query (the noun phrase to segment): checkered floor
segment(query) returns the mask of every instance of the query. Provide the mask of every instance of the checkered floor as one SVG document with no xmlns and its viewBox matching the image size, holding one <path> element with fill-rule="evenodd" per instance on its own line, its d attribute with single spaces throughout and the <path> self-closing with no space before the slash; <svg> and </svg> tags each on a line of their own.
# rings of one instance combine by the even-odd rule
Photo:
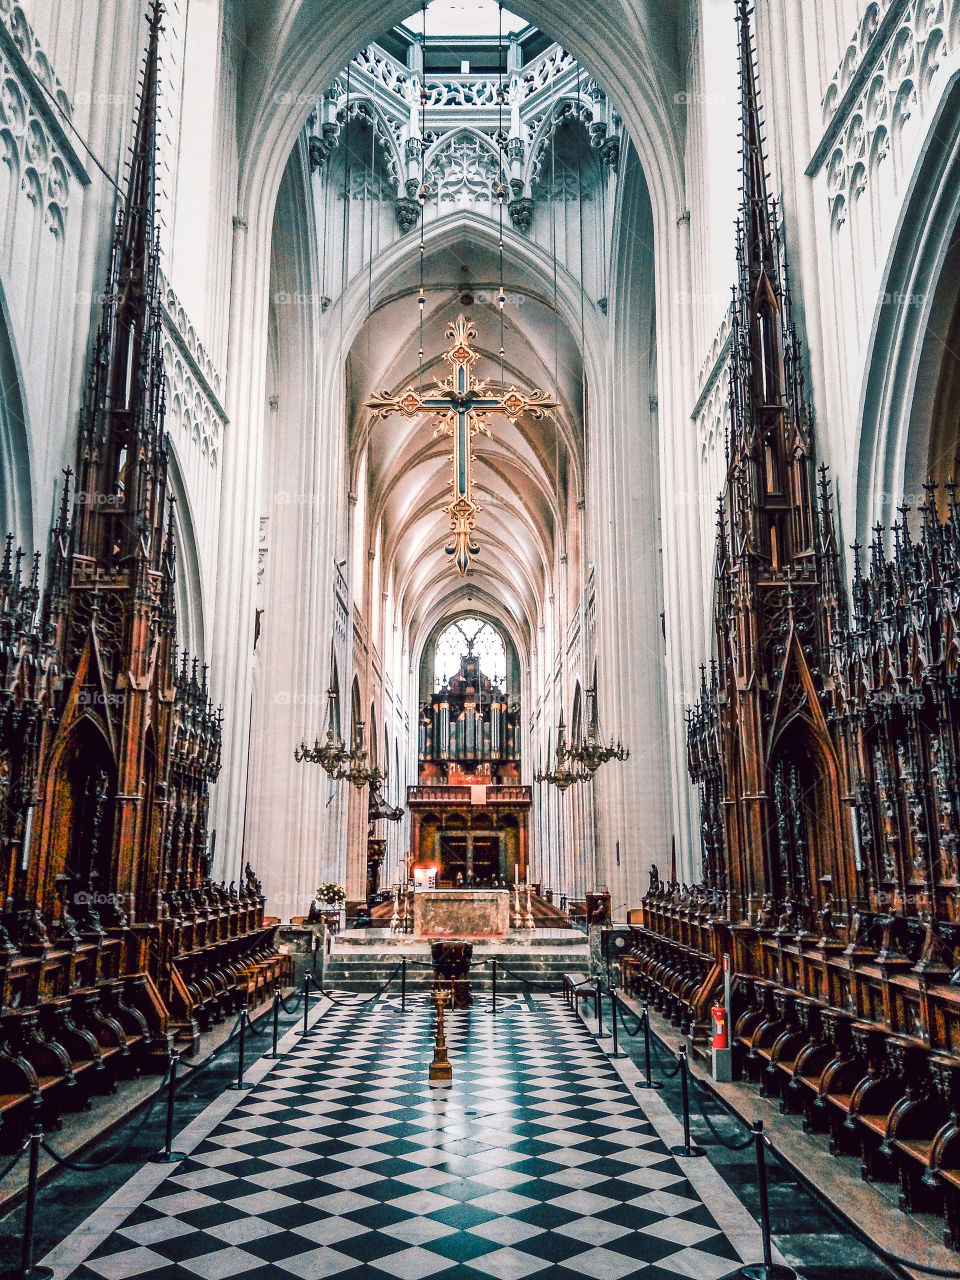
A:
<svg viewBox="0 0 960 1280">
<path fill-rule="evenodd" d="M 308 1280 L 330 1276 L 418 1279 L 435 1275 L 516 1280 L 530 1276 L 616 1280 L 641 1270 L 646 1280 L 718 1280 L 738 1270 L 740 1259 L 587 1029 L 560 1001 L 522 999 L 492 1015 L 488 1006 L 447 1018 L 454 1084 L 430 1087 L 426 1079 L 432 1041 L 432 1011 L 422 1004 L 402 1014 L 394 1004 L 334 1007 L 159 1187 L 73 1274 L 86 1280 L 185 1279 Z"/>
</svg>

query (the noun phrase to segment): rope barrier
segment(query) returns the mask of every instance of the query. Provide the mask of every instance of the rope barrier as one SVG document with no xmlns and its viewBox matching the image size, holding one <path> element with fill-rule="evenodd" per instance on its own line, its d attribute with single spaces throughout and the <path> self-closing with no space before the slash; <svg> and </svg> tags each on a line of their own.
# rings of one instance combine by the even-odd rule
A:
<svg viewBox="0 0 960 1280">
<path fill-rule="evenodd" d="M 635 1029 L 631 1031 L 624 1020 L 626 1016 L 635 1017 L 627 1008 L 619 997 L 616 997 L 619 1008 L 619 1015 L 623 1029 L 630 1038 L 636 1037 L 643 1030 L 645 1014 L 641 1014 Z"/>
<path fill-rule="evenodd" d="M 93 1161 L 81 1161 L 62 1155 L 52 1148 L 45 1138 L 41 1138 L 40 1144 L 44 1151 L 59 1165 L 80 1172 L 91 1172 L 100 1170 L 123 1159 L 135 1145 L 142 1130 L 146 1128 L 153 1114 L 158 1100 L 169 1082 L 170 1070 L 169 1065 L 163 1079 L 150 1100 L 150 1105 L 145 1115 L 141 1118 L 135 1112 L 131 1117 L 129 1123 L 136 1126 L 136 1133 L 121 1148 L 101 1160 Z"/>
<path fill-rule="evenodd" d="M 731 1151 L 744 1151 L 755 1144 L 757 1157 L 757 1175 L 761 1204 L 761 1231 L 763 1243 L 765 1272 L 770 1276 L 796 1277 L 797 1273 L 791 1268 L 772 1263 L 771 1241 L 764 1152 L 767 1147 L 779 1158 L 779 1154 L 764 1132 L 762 1121 L 756 1121 L 745 1138 L 737 1140 L 727 1138 L 719 1132 L 703 1104 L 708 1092 L 688 1068 L 684 1075 L 686 1081 L 693 1080 L 698 1111 L 715 1140 L 722 1146 Z M 949 1280 L 960 1280 L 960 1269 L 938 1267 L 908 1259 L 879 1245 L 856 1222 L 850 1221 L 853 1231 L 877 1257 L 896 1266 Z M 683 1067 L 685 1056 L 677 1061 L 672 1072 L 665 1071 L 659 1049 L 660 1039 L 653 1033 L 650 1038 L 662 1072 L 668 1079 L 676 1076 Z M 627 1031 L 629 1035 L 637 1035 L 645 1024 L 649 1027 L 649 1019 L 645 1009 L 634 1032 Z"/>
<path fill-rule="evenodd" d="M 549 994 L 563 994 L 564 988 L 551 986 L 546 983 L 539 983 L 522 975 L 517 974 L 505 964 L 500 962 L 502 970 L 512 979 L 521 983 L 525 986 L 533 989 L 542 990 Z M 488 960 L 484 962 L 488 964 L 492 962 Z"/>
<path fill-rule="evenodd" d="M 662 1043 L 651 1027 L 650 1042 L 659 1065 L 661 1073 L 668 1080 L 675 1078 L 680 1072 L 682 1065 L 682 1058 L 677 1058 L 674 1063 L 674 1067 L 672 1071 L 668 1070 L 665 1066 L 663 1057 L 658 1046 Z M 665 1043 L 664 1048 L 673 1053 Z M 649 1027 L 649 1017 L 647 1020 Z"/>
<path fill-rule="evenodd" d="M 729 1150 L 734 1151 L 744 1151 L 754 1142 L 755 1138 L 753 1131 L 749 1132 L 743 1141 L 734 1141 L 726 1138 L 719 1133 L 704 1106 L 704 1099 L 708 1093 L 697 1078 L 691 1071 L 689 1075 L 694 1085 L 694 1092 L 699 1113 L 716 1141 Z"/>
<path fill-rule="evenodd" d="M 181 1061 L 181 1067 L 185 1069 L 187 1077 L 191 1077 L 196 1074 L 205 1070 L 215 1062 L 226 1048 L 237 1038 L 241 1023 L 248 1015 L 248 1010 L 244 1009 L 238 1016 L 227 1038 L 215 1049 L 211 1053 L 205 1061 L 197 1065 L 193 1065 Z"/>
<path fill-rule="evenodd" d="M 757 1149 L 757 1174 L 761 1197 L 761 1228 L 764 1250 L 764 1267 L 771 1276 L 797 1276 L 792 1268 L 779 1266 L 771 1262 L 769 1210 L 766 1191 L 766 1173 L 763 1150 L 768 1147 L 778 1159 L 780 1155 L 764 1133 L 762 1121 L 757 1121 L 744 1138 L 735 1140 L 726 1137 L 719 1132 L 704 1105 L 705 1097 L 715 1098 L 688 1069 L 685 1074 L 686 1079 L 693 1081 L 697 1108 L 710 1133 L 720 1145 L 731 1151 L 744 1151 L 754 1144 Z M 938 1267 L 913 1261 L 880 1246 L 857 1223 L 850 1221 L 854 1232 L 882 1261 L 931 1276 L 960 1280 L 960 1269 Z M 672 1073 L 665 1070 L 658 1046 L 663 1042 L 653 1032 L 650 1037 L 662 1074 L 669 1079 L 675 1077 L 683 1067 L 683 1059 L 677 1060 Z M 623 1022 L 624 1028 L 629 1036 L 636 1036 L 650 1022 L 645 1008 L 632 1032 Z M 626 1011 L 621 1000 L 621 1020 Z"/>
<path fill-rule="evenodd" d="M 303 999 L 303 991 L 300 989 L 293 1003 L 292 1007 L 288 1006 L 283 996 L 280 996 L 280 1004 L 284 1011 L 289 1015 L 293 1015 L 297 1014 Z"/>
<path fill-rule="evenodd" d="M 333 1003 L 353 1007 L 360 1007 L 368 1005 L 379 999 L 390 986 L 402 969 L 402 961 L 397 963 L 394 969 L 381 986 L 371 995 L 367 998 L 362 1000 L 354 999 L 339 999 L 335 994 L 320 987 L 315 988 L 319 994 Z"/>
<path fill-rule="evenodd" d="M 30 1142 L 29 1137 L 24 1139 L 19 1150 L 10 1159 L 0 1172 L 0 1182 L 14 1169 L 28 1149 Z"/>
<path fill-rule="evenodd" d="M 960 1270 L 936 1267 L 904 1258 L 889 1251 L 879 1245 L 873 1240 L 856 1223 L 851 1222 L 854 1231 L 873 1252 L 880 1258 L 895 1265 L 932 1276 L 953 1278 L 960 1277 Z"/>
<path fill-rule="evenodd" d="M 266 1026 L 258 1028 L 250 1015 L 249 1009 L 247 1009 L 247 1025 L 250 1032 L 257 1036 L 262 1036 L 268 1034 L 270 1028 Z M 271 1008 L 259 1015 L 256 1021 L 261 1021 L 272 1013 L 272 1005 Z"/>
</svg>

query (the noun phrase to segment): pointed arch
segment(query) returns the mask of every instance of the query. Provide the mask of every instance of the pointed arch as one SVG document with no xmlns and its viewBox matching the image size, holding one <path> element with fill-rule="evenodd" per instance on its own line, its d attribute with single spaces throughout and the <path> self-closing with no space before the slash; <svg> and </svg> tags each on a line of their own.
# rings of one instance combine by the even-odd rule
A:
<svg viewBox="0 0 960 1280">
<path fill-rule="evenodd" d="M 176 543 L 176 567 L 175 590 L 178 648 L 198 658 L 201 663 L 205 662 L 206 641 L 202 568 L 191 496 L 186 484 L 174 441 L 167 436 L 168 466 L 167 480 L 169 493 L 175 501 L 173 517 Z"/>
<path fill-rule="evenodd" d="M 12 331 L 5 293 L 0 283 L 0 537 L 12 532 L 15 544 L 29 551 L 34 549 L 33 487 L 30 444 L 31 434 L 28 429 L 20 367 L 12 337 Z"/>
<path fill-rule="evenodd" d="M 351 742 L 355 743 L 363 723 L 363 716 L 359 680 L 355 674 L 351 690 Z"/>
<path fill-rule="evenodd" d="M 583 728 L 582 687 L 578 678 L 575 685 L 572 704 L 570 737 L 572 745 L 578 745 L 582 742 Z"/>
<path fill-rule="evenodd" d="M 90 887 L 99 882 L 101 886 L 115 884 L 112 872 L 113 818 L 117 784 L 117 766 L 113 751 L 101 721 L 90 711 L 83 711 L 62 737 L 50 764 L 46 779 L 44 817 L 48 855 L 44 868 L 45 883 L 38 887 L 38 897 L 49 908 L 59 876 L 66 876 L 79 885 Z"/>
</svg>

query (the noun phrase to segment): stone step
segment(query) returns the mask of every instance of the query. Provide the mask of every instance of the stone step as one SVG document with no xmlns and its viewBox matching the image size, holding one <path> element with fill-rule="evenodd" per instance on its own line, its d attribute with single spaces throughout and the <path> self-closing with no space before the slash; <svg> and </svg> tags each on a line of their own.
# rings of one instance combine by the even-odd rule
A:
<svg viewBox="0 0 960 1280">
<path fill-rule="evenodd" d="M 567 947 L 561 951 L 513 952 L 507 956 L 498 956 L 497 987 L 506 993 L 560 988 L 565 972 L 587 970 L 590 961 L 586 945 L 579 947 Z M 339 949 L 335 947 L 324 963 L 323 984 L 326 989 L 371 992 L 380 987 L 394 970 L 399 959 L 396 955 L 363 951 L 355 947 Z M 433 968 L 420 956 L 408 956 L 407 991 L 428 991 L 433 981 Z M 492 966 L 483 957 L 471 966 L 470 978 L 473 989 L 479 992 L 489 991 L 492 986 Z M 390 989 L 399 992 L 400 978 L 398 974 Z"/>
</svg>

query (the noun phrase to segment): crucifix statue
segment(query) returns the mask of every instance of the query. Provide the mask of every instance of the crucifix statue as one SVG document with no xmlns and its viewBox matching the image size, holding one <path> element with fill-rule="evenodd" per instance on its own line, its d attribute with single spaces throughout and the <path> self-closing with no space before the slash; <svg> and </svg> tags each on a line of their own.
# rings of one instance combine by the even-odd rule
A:
<svg viewBox="0 0 960 1280">
<path fill-rule="evenodd" d="M 472 535 L 479 506 L 472 497 L 472 439 L 479 433 L 490 435 L 485 419 L 490 412 L 502 412 L 513 423 L 526 411 L 538 420 L 558 405 L 538 389 L 526 396 L 512 386 L 499 394 L 487 389 L 487 382 L 475 379 L 472 369 L 481 355 L 469 345 L 478 335 L 472 322 L 461 315 L 445 332 L 454 345 L 442 355 L 450 368 L 450 376 L 436 382 L 433 394 L 422 395 L 409 385 L 399 396 L 382 392 L 367 402 L 365 407 L 375 410 L 382 419 L 397 411 L 412 420 L 425 411 L 438 414 L 439 421 L 434 434 L 451 436 L 453 441 L 452 501 L 443 509 L 449 516 L 453 537 L 444 550 L 452 556 L 461 575 L 466 573 L 471 557 L 479 553 L 479 547 Z"/>
</svg>

